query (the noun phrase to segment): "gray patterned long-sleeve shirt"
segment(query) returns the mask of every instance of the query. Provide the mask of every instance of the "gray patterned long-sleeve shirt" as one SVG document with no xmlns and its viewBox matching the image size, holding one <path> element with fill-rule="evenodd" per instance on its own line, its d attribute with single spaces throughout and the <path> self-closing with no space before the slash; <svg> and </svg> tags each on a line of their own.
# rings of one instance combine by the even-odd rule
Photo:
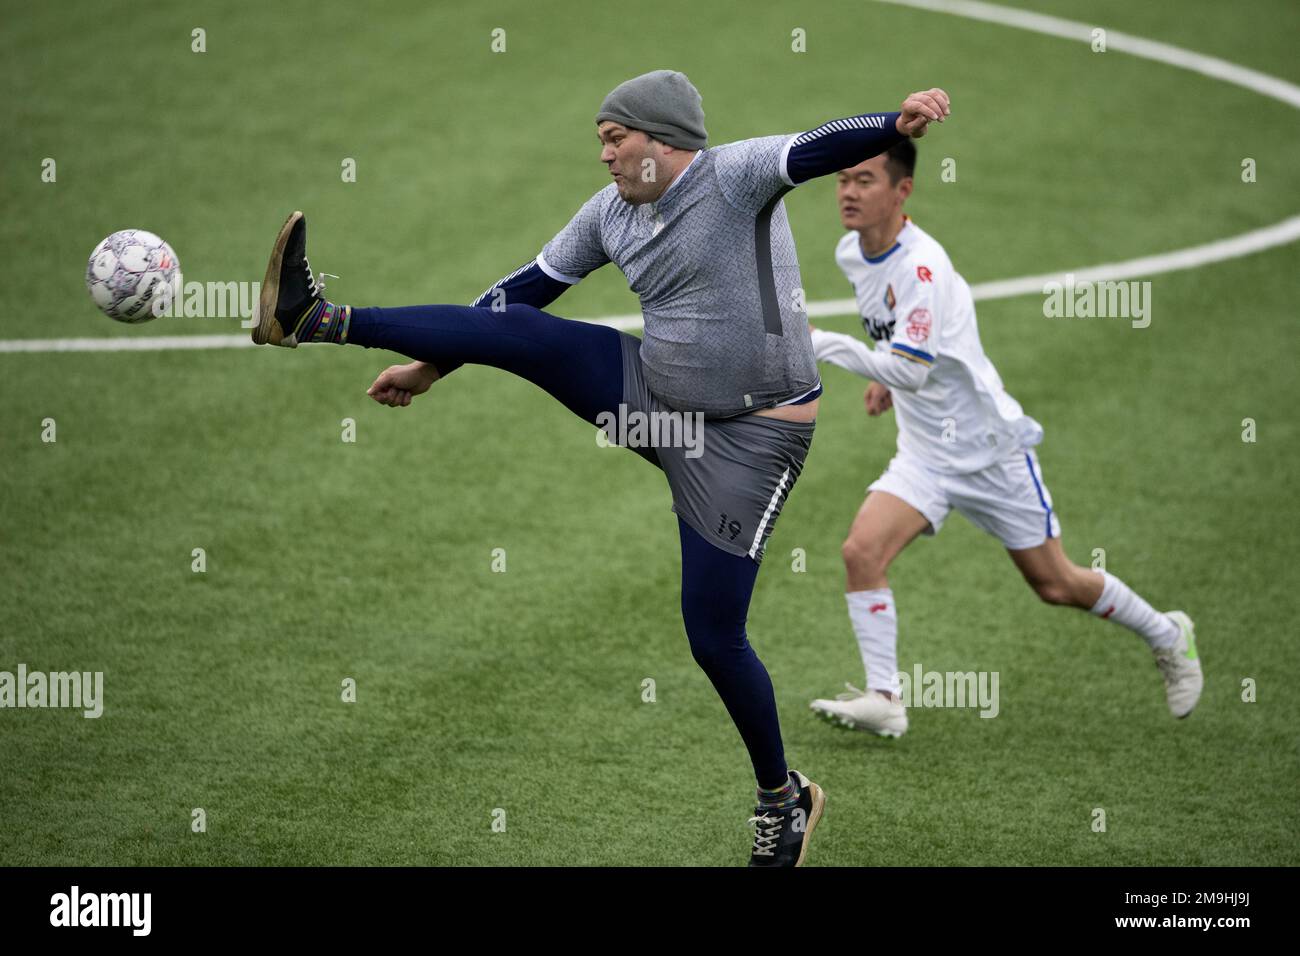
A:
<svg viewBox="0 0 1300 956">
<path fill-rule="evenodd" d="M 797 256 L 782 197 L 799 182 L 856 163 L 885 149 L 899 138 L 893 129 L 894 113 L 837 120 L 809 132 L 745 140 L 701 150 L 657 202 L 634 206 L 621 199 L 613 182 L 594 195 L 537 257 L 536 266 L 550 278 L 571 285 L 609 261 L 618 266 L 641 301 L 645 335 L 640 353 L 649 387 L 669 407 L 721 419 L 787 403 L 812 391 L 819 382 L 809 331 Z"/>
</svg>

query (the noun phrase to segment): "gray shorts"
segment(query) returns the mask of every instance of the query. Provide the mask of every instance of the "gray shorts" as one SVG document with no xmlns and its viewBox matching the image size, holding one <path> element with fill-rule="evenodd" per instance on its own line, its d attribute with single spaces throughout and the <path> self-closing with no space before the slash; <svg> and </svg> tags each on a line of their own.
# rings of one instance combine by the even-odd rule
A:
<svg viewBox="0 0 1300 956">
<path fill-rule="evenodd" d="M 728 419 L 704 419 L 701 414 L 675 412 L 649 391 L 639 354 L 641 339 L 621 332 L 623 367 L 623 404 L 616 422 L 600 423 L 612 443 L 627 446 L 663 468 L 673 496 L 672 510 L 706 539 L 725 552 L 748 556 L 760 563 L 767 540 L 784 503 L 800 472 L 810 447 L 815 424 L 785 421 L 751 414 Z"/>
</svg>

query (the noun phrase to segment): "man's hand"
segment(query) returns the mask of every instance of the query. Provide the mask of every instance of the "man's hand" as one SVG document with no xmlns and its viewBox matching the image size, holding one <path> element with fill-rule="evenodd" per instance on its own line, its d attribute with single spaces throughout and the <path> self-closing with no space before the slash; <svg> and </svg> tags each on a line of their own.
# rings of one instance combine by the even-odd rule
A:
<svg viewBox="0 0 1300 956">
<path fill-rule="evenodd" d="M 896 123 L 896 129 L 900 134 L 913 138 L 919 138 L 924 135 L 931 121 L 943 122 L 944 118 L 950 114 L 949 97 L 943 89 L 933 88 L 926 91 L 913 93 L 904 100 L 900 108 L 900 115 Z"/>
<path fill-rule="evenodd" d="M 380 374 L 367 392 L 376 402 L 394 407 L 404 407 L 410 404 L 413 396 L 425 392 L 440 377 L 436 368 L 431 364 L 416 361 L 408 364 L 391 366 Z"/>
<path fill-rule="evenodd" d="M 865 393 L 864 398 L 867 413 L 874 418 L 893 408 L 892 397 L 888 388 L 877 382 L 872 381 Z"/>
</svg>

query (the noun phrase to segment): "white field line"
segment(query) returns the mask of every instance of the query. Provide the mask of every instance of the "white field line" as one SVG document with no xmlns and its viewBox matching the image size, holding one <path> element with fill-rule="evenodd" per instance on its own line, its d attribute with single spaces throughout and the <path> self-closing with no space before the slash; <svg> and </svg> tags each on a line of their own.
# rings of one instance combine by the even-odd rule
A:
<svg viewBox="0 0 1300 956">
<path fill-rule="evenodd" d="M 1078 281 L 1122 280 L 1194 268 L 1255 253 L 1300 239 L 1300 214 L 1275 224 L 1221 240 L 1156 255 L 1050 273 L 980 283 L 971 288 L 977 302 L 1042 292 L 1047 282 L 1064 282 L 1068 273 Z M 1107 29 L 1107 49 L 1178 67 L 1250 90 L 1300 109 L 1300 86 L 1214 57 Z M 249 334 L 235 335 L 138 336 L 115 338 L 89 338 L 0 340 L 0 353 L 28 353 L 110 351 L 152 351 L 251 347 Z M 985 21 L 1090 44 L 1095 25 L 973 0 L 879 0 L 883 2 Z M 856 313 L 856 303 L 851 297 L 807 303 L 810 319 Z M 591 323 L 628 331 L 642 327 L 642 316 L 633 314 L 590 319 Z"/>
<path fill-rule="evenodd" d="M 1223 60 L 1170 45 L 1105 28 L 1106 48 L 1185 69 L 1248 89 L 1300 109 L 1300 86 Z M 984 21 L 1091 44 L 1093 30 L 1105 26 L 1100 23 L 1084 23 L 976 0 L 879 0 L 883 2 Z"/>
</svg>

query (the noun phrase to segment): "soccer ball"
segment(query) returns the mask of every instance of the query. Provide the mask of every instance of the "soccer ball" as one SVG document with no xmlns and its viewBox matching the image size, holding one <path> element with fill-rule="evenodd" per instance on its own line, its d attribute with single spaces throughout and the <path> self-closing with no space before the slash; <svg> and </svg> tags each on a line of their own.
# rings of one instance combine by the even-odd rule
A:
<svg viewBox="0 0 1300 956">
<path fill-rule="evenodd" d="M 139 323 L 158 317 L 175 298 L 180 274 L 178 260 L 172 248 L 158 236 L 148 231 L 130 229 L 116 232 L 104 239 L 91 253 L 86 272 L 87 288 L 96 305 L 112 319 L 126 323 Z"/>
</svg>

